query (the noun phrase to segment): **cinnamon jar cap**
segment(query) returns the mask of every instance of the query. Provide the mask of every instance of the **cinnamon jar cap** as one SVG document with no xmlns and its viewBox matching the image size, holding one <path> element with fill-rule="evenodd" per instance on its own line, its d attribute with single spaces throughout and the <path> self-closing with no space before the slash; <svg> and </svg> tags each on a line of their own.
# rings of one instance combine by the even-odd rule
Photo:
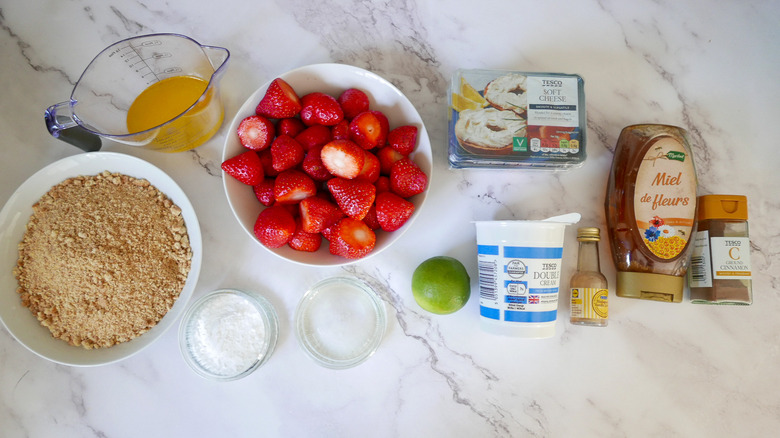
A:
<svg viewBox="0 0 780 438">
<path fill-rule="evenodd" d="M 713 219 L 748 220 L 747 200 L 746 196 L 740 195 L 705 195 L 698 198 L 698 221 Z"/>
</svg>

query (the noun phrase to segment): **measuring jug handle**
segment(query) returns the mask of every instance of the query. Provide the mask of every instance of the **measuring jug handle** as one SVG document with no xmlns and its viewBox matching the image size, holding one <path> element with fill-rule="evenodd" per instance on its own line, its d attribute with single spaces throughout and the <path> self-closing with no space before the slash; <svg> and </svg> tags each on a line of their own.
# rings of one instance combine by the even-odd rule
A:
<svg viewBox="0 0 780 438">
<path fill-rule="evenodd" d="M 99 136 L 88 131 L 74 121 L 72 112 L 70 102 L 62 102 L 51 106 L 46 110 L 44 115 L 46 126 L 50 134 L 54 137 L 77 147 L 87 152 L 97 151 L 101 148 L 102 142 Z M 63 110 L 67 110 L 68 114 L 58 114 L 58 110 Z"/>
</svg>

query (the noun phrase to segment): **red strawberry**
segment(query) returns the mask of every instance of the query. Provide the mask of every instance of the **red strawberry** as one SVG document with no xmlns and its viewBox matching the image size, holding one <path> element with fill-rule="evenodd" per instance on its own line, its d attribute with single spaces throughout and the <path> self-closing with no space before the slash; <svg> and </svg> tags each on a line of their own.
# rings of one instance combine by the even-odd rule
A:
<svg viewBox="0 0 780 438">
<path fill-rule="evenodd" d="M 388 134 L 388 143 L 392 148 L 402 155 L 407 156 L 414 151 L 416 145 L 418 129 L 416 126 L 407 125 L 401 126 L 394 129 Z"/>
<path fill-rule="evenodd" d="M 322 147 L 313 147 L 306 155 L 302 163 L 303 170 L 313 179 L 319 182 L 326 181 L 333 177 L 333 176 L 324 165 L 321 159 L 321 153 Z"/>
<path fill-rule="evenodd" d="M 271 207 L 266 208 L 260 213 L 254 226 L 254 234 L 263 245 L 270 248 L 278 248 L 286 244 L 295 232 L 296 226 L 295 220 L 291 213 L 284 207 L 275 205 Z"/>
<path fill-rule="evenodd" d="M 321 247 L 322 237 L 319 233 L 310 233 L 303 230 L 301 224 L 300 218 L 296 220 L 296 230 L 288 242 L 288 245 L 295 250 L 309 252 L 315 252 Z"/>
<path fill-rule="evenodd" d="M 260 184 L 254 186 L 253 189 L 254 193 L 257 198 L 264 206 L 268 207 L 274 204 L 275 200 L 274 195 L 274 178 L 265 178 Z"/>
<path fill-rule="evenodd" d="M 319 125 L 331 126 L 336 124 L 344 118 L 343 110 L 337 101 L 332 96 L 319 92 L 315 92 L 306 95 L 301 99 L 302 105 L 300 116 L 304 124 L 308 126 Z"/>
<path fill-rule="evenodd" d="M 377 218 L 376 204 L 374 204 L 369 210 L 367 214 L 363 219 L 363 221 L 370 229 L 375 230 L 382 228 Z"/>
<path fill-rule="evenodd" d="M 383 131 L 383 124 L 374 112 L 366 111 L 357 115 L 351 120 L 349 128 L 350 139 L 366 150 L 382 146 L 385 140 L 386 142 L 387 131 Z"/>
<path fill-rule="evenodd" d="M 262 163 L 256 151 L 249 150 L 224 161 L 221 166 L 222 170 L 236 179 L 245 184 L 254 186 L 262 182 L 264 175 Z"/>
<path fill-rule="evenodd" d="M 314 181 L 306 173 L 293 169 L 288 169 L 280 173 L 276 178 L 274 184 L 274 197 L 277 203 L 284 204 L 291 204 L 296 203 L 315 194 L 317 190 Z"/>
<path fill-rule="evenodd" d="M 295 137 L 306 128 L 301 120 L 297 118 L 286 118 L 284 119 L 280 119 L 277 123 L 276 129 L 278 136 L 283 134 Z"/>
<path fill-rule="evenodd" d="M 404 156 L 397 152 L 396 150 L 389 146 L 386 146 L 379 149 L 376 154 L 380 161 L 380 171 L 382 175 L 389 175 L 392 167 L 394 163 L 404 157 Z"/>
<path fill-rule="evenodd" d="M 349 120 L 344 119 L 335 125 L 331 127 L 331 131 L 332 139 L 337 140 L 349 140 Z"/>
<path fill-rule="evenodd" d="M 383 230 L 390 232 L 395 231 L 401 227 L 411 216 L 415 208 L 414 204 L 390 192 L 384 192 L 376 196 L 376 212 L 377 220 Z"/>
<path fill-rule="evenodd" d="M 364 165 L 361 171 L 356 178 L 365 180 L 369 182 L 373 183 L 377 180 L 380 175 L 380 162 L 378 158 L 372 153 L 365 150 Z"/>
<path fill-rule="evenodd" d="M 278 172 L 295 167 L 302 162 L 305 154 L 303 146 L 290 136 L 282 135 L 276 138 L 271 145 L 272 168 Z"/>
<path fill-rule="evenodd" d="M 344 91 L 337 99 L 343 110 L 345 117 L 350 120 L 362 112 L 369 111 L 369 100 L 367 95 L 361 90 L 351 88 Z"/>
<path fill-rule="evenodd" d="M 257 151 L 265 149 L 269 147 L 275 135 L 275 128 L 272 122 L 265 117 L 254 115 L 246 118 L 241 121 L 237 129 L 237 133 L 241 144 L 246 148 Z"/>
<path fill-rule="evenodd" d="M 331 235 L 329 250 L 332 254 L 338 255 L 346 258 L 353 259 L 361 258 L 369 254 L 374 248 L 376 241 L 376 234 L 365 223 L 359 220 L 347 217 L 341 220 L 335 225 Z"/>
<path fill-rule="evenodd" d="M 270 84 L 264 96 L 261 100 L 256 108 L 256 114 L 262 116 L 275 119 L 288 118 L 295 116 L 301 111 L 302 105 L 300 99 L 293 89 L 287 82 L 280 78 L 276 78 Z"/>
<path fill-rule="evenodd" d="M 308 151 L 317 146 L 323 146 L 332 140 L 332 136 L 330 128 L 322 125 L 314 125 L 307 128 L 297 135 L 294 139 L 297 141 L 303 146 L 306 151 Z"/>
<path fill-rule="evenodd" d="M 379 121 L 381 129 L 381 133 L 379 143 L 379 147 L 384 146 L 387 140 L 387 137 L 390 131 L 388 118 L 380 111 L 371 111 Z"/>
<path fill-rule="evenodd" d="M 349 179 L 355 178 L 362 171 L 365 160 L 365 151 L 356 144 L 348 140 L 334 140 L 322 147 L 321 154 L 321 160 L 330 173 L 336 176 Z"/>
<path fill-rule="evenodd" d="M 338 206 L 331 202 L 317 196 L 313 196 L 302 200 L 299 205 L 300 214 L 303 230 L 310 233 L 320 233 L 324 229 L 329 227 L 345 216 Z"/>
<path fill-rule="evenodd" d="M 342 211 L 348 216 L 358 220 L 362 220 L 368 212 L 375 199 L 376 189 L 373 184 L 365 181 L 357 180 L 351 180 L 337 177 L 329 180 L 327 186 L 334 199 Z"/>
<path fill-rule="evenodd" d="M 410 158 L 406 157 L 393 164 L 390 174 L 391 191 L 404 199 L 423 192 L 427 186 L 427 176 Z"/>
<path fill-rule="evenodd" d="M 378 195 L 379 193 L 386 192 L 391 190 L 389 177 L 384 175 L 380 175 L 378 179 L 376 180 L 374 184 L 376 188 L 377 194 Z"/>
<path fill-rule="evenodd" d="M 337 222 L 332 225 L 328 227 L 324 228 L 320 234 L 326 239 L 330 241 L 333 237 L 334 231 L 338 222 Z"/>
<path fill-rule="evenodd" d="M 264 173 L 266 177 L 275 177 L 279 172 L 274 169 L 272 163 L 271 149 L 269 148 L 259 152 L 259 156 L 263 167 Z"/>
</svg>

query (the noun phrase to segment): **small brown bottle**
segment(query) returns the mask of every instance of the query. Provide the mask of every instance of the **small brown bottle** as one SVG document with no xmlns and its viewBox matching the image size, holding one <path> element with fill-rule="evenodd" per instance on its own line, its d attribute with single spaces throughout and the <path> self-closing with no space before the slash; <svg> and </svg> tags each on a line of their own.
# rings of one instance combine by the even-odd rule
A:
<svg viewBox="0 0 780 438">
<path fill-rule="evenodd" d="M 608 284 L 606 278 L 600 271 L 598 244 L 600 240 L 600 229 L 595 227 L 578 228 L 578 236 L 579 246 L 577 270 L 570 280 L 571 298 L 571 316 L 570 320 L 572 324 L 603 327 L 608 325 Z"/>
</svg>

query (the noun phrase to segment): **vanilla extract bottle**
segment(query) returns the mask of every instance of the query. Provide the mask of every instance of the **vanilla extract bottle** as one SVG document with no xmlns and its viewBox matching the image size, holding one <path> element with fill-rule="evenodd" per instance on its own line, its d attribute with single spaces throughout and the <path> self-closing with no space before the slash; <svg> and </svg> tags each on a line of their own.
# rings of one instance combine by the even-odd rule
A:
<svg viewBox="0 0 780 438">
<path fill-rule="evenodd" d="M 571 300 L 571 315 L 570 320 L 571 324 L 603 327 L 608 325 L 608 284 L 606 278 L 600 270 L 598 242 L 600 241 L 600 229 L 595 227 L 578 228 L 578 236 L 579 246 L 577 270 L 570 280 Z"/>
</svg>

